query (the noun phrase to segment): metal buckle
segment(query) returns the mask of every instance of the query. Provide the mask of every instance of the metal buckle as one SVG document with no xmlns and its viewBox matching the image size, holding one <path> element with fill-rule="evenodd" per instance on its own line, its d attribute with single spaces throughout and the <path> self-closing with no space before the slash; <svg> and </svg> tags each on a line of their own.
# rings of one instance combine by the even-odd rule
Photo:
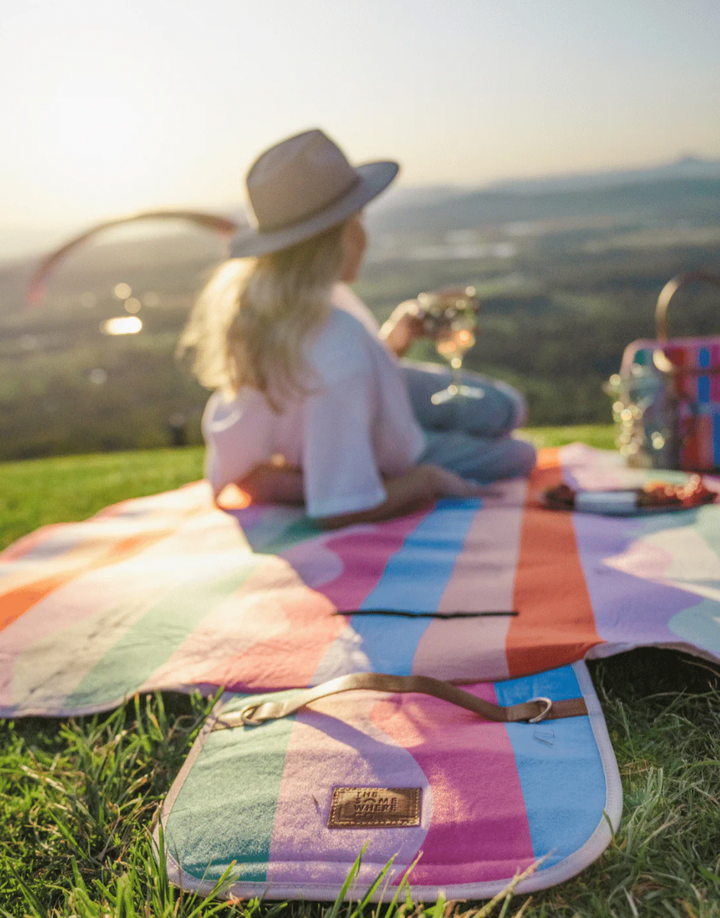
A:
<svg viewBox="0 0 720 918">
<path fill-rule="evenodd" d="M 553 704 L 552 700 L 544 696 L 538 696 L 529 699 L 527 703 L 540 702 L 544 703 L 545 707 L 539 714 L 527 720 L 528 723 L 532 724 L 536 724 L 546 719 L 552 710 Z"/>
</svg>

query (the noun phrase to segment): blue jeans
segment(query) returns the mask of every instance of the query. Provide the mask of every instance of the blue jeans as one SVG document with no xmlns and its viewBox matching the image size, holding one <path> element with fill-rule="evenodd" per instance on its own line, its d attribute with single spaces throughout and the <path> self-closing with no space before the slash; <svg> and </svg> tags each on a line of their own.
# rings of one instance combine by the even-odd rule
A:
<svg viewBox="0 0 720 918">
<path fill-rule="evenodd" d="M 432 404 L 431 395 L 449 385 L 452 379 L 450 371 L 438 364 L 403 361 L 402 365 L 414 413 L 425 433 L 427 445 L 418 462 L 440 466 L 463 477 L 482 482 L 527 475 L 535 465 L 536 452 L 532 444 L 511 436 L 512 431 L 526 420 L 526 407 L 522 395 L 510 385 L 469 371 L 463 371 L 463 383 L 483 389 L 484 398 L 459 398 L 437 405 Z"/>
</svg>

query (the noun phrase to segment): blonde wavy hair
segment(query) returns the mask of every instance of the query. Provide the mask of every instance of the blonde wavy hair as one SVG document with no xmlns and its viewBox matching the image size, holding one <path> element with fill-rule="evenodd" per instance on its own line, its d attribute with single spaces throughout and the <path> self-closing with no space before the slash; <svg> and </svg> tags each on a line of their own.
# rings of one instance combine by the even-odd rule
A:
<svg viewBox="0 0 720 918">
<path fill-rule="evenodd" d="M 197 299 L 178 346 L 179 356 L 194 350 L 193 371 L 203 387 L 222 390 L 229 398 L 246 386 L 262 392 L 275 412 L 282 411 L 282 403 L 298 391 L 307 393 L 309 380 L 303 354 L 303 345 L 308 335 L 321 325 L 329 313 L 331 287 L 339 279 L 343 258 L 342 240 L 346 222 L 294 246 L 255 258 L 229 260 L 219 267 Z"/>
</svg>

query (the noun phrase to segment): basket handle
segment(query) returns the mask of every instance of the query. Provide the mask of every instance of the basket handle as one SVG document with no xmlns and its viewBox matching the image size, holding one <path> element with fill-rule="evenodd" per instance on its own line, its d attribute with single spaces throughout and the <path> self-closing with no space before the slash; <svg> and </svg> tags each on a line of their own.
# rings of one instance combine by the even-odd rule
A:
<svg viewBox="0 0 720 918">
<path fill-rule="evenodd" d="M 668 337 L 667 320 L 667 310 L 671 299 L 677 290 L 692 283 L 699 282 L 705 282 L 720 287 L 720 276 L 705 271 L 690 271 L 678 275 L 667 282 L 659 295 L 655 310 L 656 332 L 657 339 L 661 341 L 667 341 Z"/>
</svg>

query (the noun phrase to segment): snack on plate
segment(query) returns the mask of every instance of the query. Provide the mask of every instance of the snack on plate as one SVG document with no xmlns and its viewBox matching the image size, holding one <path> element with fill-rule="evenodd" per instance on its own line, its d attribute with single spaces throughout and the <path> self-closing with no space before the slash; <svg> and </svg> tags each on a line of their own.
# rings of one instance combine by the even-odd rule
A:
<svg viewBox="0 0 720 918">
<path fill-rule="evenodd" d="M 641 512 L 678 510 L 694 508 L 714 501 L 718 496 L 716 492 L 708 489 L 700 475 L 692 475 L 685 484 L 675 484 L 659 481 L 648 481 L 642 488 L 589 491 L 576 490 L 565 484 L 548 489 L 541 495 L 541 502 L 548 508 L 600 513 L 611 515 L 626 515 Z"/>
<path fill-rule="evenodd" d="M 638 493 L 638 507 L 659 508 L 690 508 L 713 502 L 717 498 L 717 493 L 707 488 L 701 476 L 693 474 L 684 485 L 674 485 L 661 482 L 648 482 Z"/>
</svg>

